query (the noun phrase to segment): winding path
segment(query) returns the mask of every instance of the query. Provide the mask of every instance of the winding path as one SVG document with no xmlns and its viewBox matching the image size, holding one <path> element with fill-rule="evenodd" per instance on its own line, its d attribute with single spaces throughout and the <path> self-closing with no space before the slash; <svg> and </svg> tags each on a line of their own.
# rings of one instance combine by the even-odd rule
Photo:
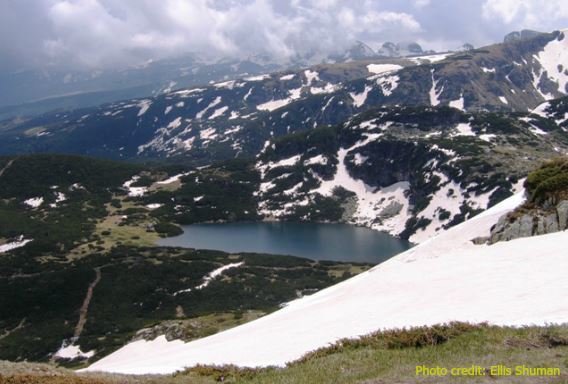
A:
<svg viewBox="0 0 568 384">
<path fill-rule="evenodd" d="M 74 332 L 74 340 L 77 340 L 80 336 L 82 332 L 87 319 L 88 310 L 95 286 L 97 285 L 101 278 L 101 267 L 94 268 L 96 275 L 95 280 L 89 285 L 86 296 L 81 307 L 79 319 Z"/>
<path fill-rule="evenodd" d="M 9 161 L 0 171 L 0 177 L 2 177 L 2 176 L 7 169 L 12 165 L 15 160 L 16 159 L 13 159 Z"/>
</svg>

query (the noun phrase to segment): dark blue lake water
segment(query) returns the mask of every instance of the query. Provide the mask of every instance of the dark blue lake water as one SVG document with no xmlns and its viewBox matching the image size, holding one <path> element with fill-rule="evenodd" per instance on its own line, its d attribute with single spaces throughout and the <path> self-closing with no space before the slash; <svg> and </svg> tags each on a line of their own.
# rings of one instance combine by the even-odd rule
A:
<svg viewBox="0 0 568 384">
<path fill-rule="evenodd" d="M 219 250 L 229 252 L 249 252 L 277 254 L 298 256 L 318 260 L 365 262 L 377 264 L 411 247 L 410 243 L 387 234 L 360 227 L 342 224 L 301 223 L 279 222 L 260 222 L 258 223 L 238 223 L 198 224 L 183 226 L 184 233 L 179 236 L 159 240 L 158 244 L 164 246 L 173 246 Z"/>
</svg>

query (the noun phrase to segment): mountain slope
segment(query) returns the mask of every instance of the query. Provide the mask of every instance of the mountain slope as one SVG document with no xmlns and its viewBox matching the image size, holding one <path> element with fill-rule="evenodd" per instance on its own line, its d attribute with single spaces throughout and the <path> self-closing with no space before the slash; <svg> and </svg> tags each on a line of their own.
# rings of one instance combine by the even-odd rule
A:
<svg viewBox="0 0 568 384">
<path fill-rule="evenodd" d="M 141 120 L 155 108 L 174 118 L 158 137 L 136 148 L 118 147 L 133 140 L 129 128 L 110 114 L 108 122 L 96 131 L 91 125 L 77 126 L 69 123 L 53 133 L 49 120 L 38 126 L 26 125 L 24 133 L 40 147 L 38 140 L 47 137 L 58 147 L 71 144 L 79 151 L 98 145 L 95 155 L 103 156 L 115 151 L 124 158 L 142 160 L 159 149 L 174 162 L 211 164 L 220 158 L 232 158 L 234 152 L 250 160 L 237 159 L 228 167 L 248 173 L 248 186 L 233 184 L 244 203 L 238 212 L 217 200 L 216 206 L 225 206 L 231 214 L 204 215 L 208 219 L 268 217 L 286 220 L 337 221 L 363 225 L 419 242 L 444 229 L 456 224 L 512 194 L 518 181 L 526 176 L 535 163 L 549 158 L 553 154 L 568 153 L 568 133 L 562 120 L 566 103 L 564 98 L 544 103 L 534 114 L 505 112 L 466 112 L 444 106 L 389 106 L 369 109 L 353 117 L 329 115 L 334 120 L 348 119 L 347 123 L 313 128 L 292 133 L 278 125 L 267 127 L 278 110 L 224 131 L 219 118 L 200 120 L 204 130 L 199 131 L 192 122 L 183 121 L 177 110 L 187 105 L 169 108 L 148 100 L 118 110 L 120 116 L 140 115 Z M 160 213 L 179 221 L 186 216 L 175 210 L 176 201 L 192 201 L 182 198 L 187 189 L 194 197 L 212 193 L 211 189 L 193 186 L 191 177 L 181 177 L 184 188 L 166 197 L 164 192 L 160 198 L 142 197 L 146 204 L 163 204 Z M 211 102 L 202 101 L 201 114 L 228 113 L 217 95 Z M 306 113 L 307 105 L 300 101 L 294 104 L 295 112 L 283 112 L 284 117 Z M 151 132 L 150 121 L 142 120 L 136 131 L 139 138 Z M 192 205 L 188 210 L 193 218 L 183 223 L 195 222 L 196 211 Z M 17 145 L 26 144 L 19 136 L 13 141 Z M 293 81 L 304 82 L 308 80 L 299 78 Z M 275 135 L 266 134 L 270 128 Z"/>
<path fill-rule="evenodd" d="M 277 138 L 269 142 L 257 159 L 256 167 L 260 172 L 261 181 L 257 194 L 259 201 L 259 213 L 269 217 L 291 220 L 319 220 L 344 221 L 384 231 L 419 242 L 470 217 L 509 196 L 518 188 L 518 181 L 525 177 L 536 161 L 544 161 L 554 153 L 560 154 L 568 152 L 568 136 L 565 130 L 549 119 L 529 114 L 466 113 L 449 107 L 384 107 L 370 110 L 337 127 L 324 127 Z"/>
<path fill-rule="evenodd" d="M 357 114 L 378 106 L 391 105 L 415 105 L 448 106 L 467 111 L 530 111 L 546 100 L 565 96 L 568 76 L 567 39 L 562 31 L 460 53 L 396 59 L 375 59 L 317 66 L 309 69 L 283 72 L 214 84 L 206 87 L 176 91 L 152 98 L 132 100 L 99 107 L 65 113 L 50 114 L 30 120 L 5 122 L 0 127 L 0 153 L 37 152 L 67 152 L 123 159 L 139 157 L 172 157 L 179 156 L 203 164 L 216 160 L 257 154 L 267 139 L 297 131 L 305 131 L 319 126 L 340 124 Z"/>
<path fill-rule="evenodd" d="M 36 70 L 23 69 L 15 72 L 0 74 L 0 82 L 4 91 L 0 96 L 0 120 L 16 116 L 23 116 L 43 113 L 53 110 L 68 110 L 96 105 L 124 99 L 160 94 L 174 88 L 193 87 L 213 82 L 260 74 L 286 67 L 282 63 L 260 62 L 252 58 L 243 60 L 231 59 L 209 60 L 196 54 L 187 54 L 176 58 L 151 61 L 123 69 L 113 70 L 106 69 L 80 70 L 73 71 L 49 67 Z"/>
<path fill-rule="evenodd" d="M 513 197 L 469 221 L 457 226 L 443 234 L 345 282 L 289 304 L 280 311 L 240 327 L 206 338 L 186 344 L 178 341 L 168 342 L 162 337 L 149 341 L 134 342 L 89 367 L 88 371 L 104 371 L 130 373 L 169 373 L 197 364 L 234 364 L 244 366 L 282 365 L 310 351 L 342 338 L 365 334 L 377 329 L 430 324 L 456 320 L 514 325 L 556 323 L 568 322 L 568 308 L 562 294 L 568 290 L 568 283 L 564 271 L 568 265 L 563 245 L 568 239 L 568 233 L 564 232 L 501 243 L 490 246 L 471 244 L 471 239 L 487 233 L 498 217 L 514 208 L 523 201 L 521 193 Z"/>
</svg>

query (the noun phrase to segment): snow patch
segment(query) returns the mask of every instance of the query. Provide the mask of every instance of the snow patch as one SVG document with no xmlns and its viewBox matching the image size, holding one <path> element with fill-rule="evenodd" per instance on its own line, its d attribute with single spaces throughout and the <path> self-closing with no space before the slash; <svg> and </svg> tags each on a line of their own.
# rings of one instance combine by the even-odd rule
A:
<svg viewBox="0 0 568 384">
<path fill-rule="evenodd" d="M 439 96 L 440 96 L 443 91 L 443 85 L 439 91 L 437 89 L 438 82 L 434 78 L 434 69 L 431 70 L 432 86 L 429 93 L 430 98 L 430 102 L 432 106 L 436 106 L 440 104 Z"/>
<path fill-rule="evenodd" d="M 156 182 L 156 184 L 163 185 L 171 184 L 172 183 L 180 180 L 181 177 L 187 176 L 191 172 L 185 172 L 187 173 L 183 173 L 177 174 L 166 179 L 161 181 Z"/>
<path fill-rule="evenodd" d="M 37 208 L 42 205 L 44 201 L 43 197 L 36 197 L 34 198 L 30 198 L 24 201 L 24 204 L 28 205 L 28 206 L 33 208 Z"/>
<path fill-rule="evenodd" d="M 352 93 L 354 92 L 349 93 L 350 96 L 353 100 L 353 105 L 358 108 L 362 106 L 365 102 L 367 98 L 368 93 L 372 90 L 372 87 L 366 85 L 364 89 L 361 93 Z"/>
<path fill-rule="evenodd" d="M 66 342 L 64 341 L 61 347 L 54 355 L 55 358 L 64 359 L 68 359 L 72 360 L 77 359 L 87 359 L 92 357 L 95 355 L 95 351 L 93 350 L 85 353 L 80 350 L 79 346 L 73 345 L 66 345 Z"/>
<path fill-rule="evenodd" d="M 9 251 L 15 249 L 25 246 L 28 243 L 32 241 L 32 239 L 25 239 L 23 235 L 21 235 L 16 239 L 18 240 L 9 243 L 3 244 L 0 245 L 0 253 L 4 253 Z"/>
<path fill-rule="evenodd" d="M 139 197 L 144 195 L 147 191 L 147 187 L 132 187 L 132 184 L 136 183 L 140 178 L 139 176 L 133 176 L 130 180 L 126 181 L 123 185 L 124 188 L 128 189 L 128 196 L 133 197 Z"/>
<path fill-rule="evenodd" d="M 219 108 L 214 111 L 214 113 L 207 119 L 211 120 L 223 115 L 229 108 L 228 106 L 224 106 L 224 107 Z"/>
<path fill-rule="evenodd" d="M 290 74 L 282 76 L 279 79 L 279 80 L 284 81 L 292 80 L 295 76 L 295 74 Z"/>
<path fill-rule="evenodd" d="M 303 71 L 307 81 L 307 85 L 310 86 L 314 80 L 319 80 L 319 76 L 318 72 L 314 71 L 308 69 L 308 70 Z"/>
<path fill-rule="evenodd" d="M 176 95 L 182 97 L 187 97 L 192 94 L 197 93 L 199 93 L 204 91 L 207 89 L 201 88 L 195 88 L 193 89 L 181 90 L 174 92 L 171 93 L 171 95 Z"/>
<path fill-rule="evenodd" d="M 464 106 L 464 99 L 462 95 L 460 95 L 460 98 L 452 101 L 450 101 L 448 105 L 451 107 L 465 111 Z"/>
<path fill-rule="evenodd" d="M 213 84 L 214 87 L 219 89 L 220 88 L 228 89 L 231 90 L 234 88 L 236 81 L 234 80 L 229 80 L 231 81 L 227 81 Z"/>
<path fill-rule="evenodd" d="M 371 64 L 367 65 L 367 70 L 371 73 L 376 74 L 380 74 L 382 73 L 396 71 L 402 69 L 403 67 L 399 65 L 393 64 Z"/>
<path fill-rule="evenodd" d="M 214 270 L 207 275 L 203 279 L 203 283 L 193 288 L 189 288 L 184 290 L 177 291 L 172 295 L 176 296 L 181 293 L 189 292 L 194 289 L 196 290 L 200 290 L 207 287 L 210 283 L 213 280 L 221 275 L 226 271 L 230 269 L 235 268 L 242 266 L 245 262 L 234 263 L 228 264 Z"/>
<path fill-rule="evenodd" d="M 558 84 L 558 91 L 562 93 L 567 93 L 568 77 L 568 72 L 566 67 L 568 64 L 568 30 L 561 32 L 562 39 L 559 40 L 560 37 L 548 43 L 539 54 L 535 57 L 539 62 L 550 79 Z"/>
<path fill-rule="evenodd" d="M 174 129 L 178 128 L 181 124 L 182 117 L 178 117 L 177 118 L 170 122 L 167 126 L 168 129 Z"/>
<path fill-rule="evenodd" d="M 479 138 L 480 139 L 487 142 L 491 142 L 492 140 L 493 139 L 497 137 L 495 134 L 482 134 L 478 136 Z"/>
<path fill-rule="evenodd" d="M 328 163 L 328 159 L 324 156 L 320 154 L 320 155 L 315 156 L 304 161 L 304 165 L 307 165 L 320 164 L 324 165 Z"/>
<path fill-rule="evenodd" d="M 471 126 L 470 123 L 461 123 L 456 126 L 456 131 L 458 132 L 452 135 L 453 136 L 476 136 L 475 132 L 473 131 Z"/>
<path fill-rule="evenodd" d="M 138 113 L 137 116 L 139 117 L 145 114 L 151 105 L 153 101 L 146 99 L 144 100 L 142 100 L 136 105 L 140 108 Z"/>
<path fill-rule="evenodd" d="M 221 101 L 221 97 L 219 96 L 217 96 L 206 108 L 196 114 L 196 119 L 202 119 L 202 118 L 207 111 L 213 108 L 218 105 Z"/>
<path fill-rule="evenodd" d="M 381 87 L 382 91 L 385 96 L 390 96 L 394 90 L 398 87 L 399 77 L 396 75 L 391 75 L 393 76 L 381 77 L 377 79 L 377 84 Z"/>
<path fill-rule="evenodd" d="M 60 192 L 56 192 L 55 194 L 56 198 L 55 197 L 55 202 L 50 204 L 51 209 L 52 208 L 56 208 L 58 205 L 60 203 L 66 200 L 67 198 L 64 194 Z"/>
<path fill-rule="evenodd" d="M 293 101 L 299 98 L 301 93 L 301 88 L 296 88 L 298 89 L 293 89 L 289 90 L 289 97 L 285 99 L 274 100 L 274 99 L 265 103 L 257 105 L 256 108 L 259 110 L 272 111 L 278 109 L 287 105 Z"/>
<path fill-rule="evenodd" d="M 200 138 L 203 140 L 205 140 L 210 139 L 208 140 L 214 139 L 217 135 L 215 134 L 216 130 L 215 128 L 210 128 L 200 131 Z"/>
<path fill-rule="evenodd" d="M 266 74 L 262 74 L 262 75 L 253 76 L 244 78 L 245 81 L 261 81 L 270 78 L 270 75 Z"/>
<path fill-rule="evenodd" d="M 313 94 L 323 94 L 335 92 L 338 88 L 335 84 L 328 83 L 323 87 L 310 87 L 310 93 Z"/>
<path fill-rule="evenodd" d="M 427 62 L 431 63 L 435 63 L 441 61 L 445 59 L 453 53 L 446 53 L 442 54 L 428 55 L 409 58 L 406 58 L 418 65 L 420 65 Z"/>
<path fill-rule="evenodd" d="M 288 99 L 273 100 L 257 105 L 256 107 L 258 110 L 271 111 L 278 109 L 287 105 L 291 102 L 291 99 L 287 98 Z"/>
</svg>

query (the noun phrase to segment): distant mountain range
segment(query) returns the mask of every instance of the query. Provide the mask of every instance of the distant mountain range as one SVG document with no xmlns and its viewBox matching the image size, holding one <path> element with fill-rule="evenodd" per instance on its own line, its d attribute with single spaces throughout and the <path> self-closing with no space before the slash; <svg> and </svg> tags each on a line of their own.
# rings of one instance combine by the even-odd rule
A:
<svg viewBox="0 0 568 384">
<path fill-rule="evenodd" d="M 0 74 L 0 87 L 4 90 L 0 95 L 0 120 L 17 116 L 26 116 L 43 113 L 53 110 L 68 110 L 92 106 L 115 101 L 147 96 L 156 96 L 169 90 L 206 85 L 211 82 L 224 81 L 282 70 L 289 68 L 300 68 L 323 63 L 331 63 L 382 57 L 392 58 L 425 53 L 417 43 L 385 43 L 381 49 L 376 52 L 363 42 L 358 41 L 344 52 L 323 57 L 316 55 L 295 58 L 288 61 L 283 61 L 264 55 L 257 55 L 242 59 L 211 59 L 199 54 L 187 54 L 176 58 L 151 61 L 135 66 L 119 70 L 92 70 L 88 71 L 64 70 L 57 68 L 46 68 L 39 70 L 23 69 L 17 72 Z"/>
</svg>

